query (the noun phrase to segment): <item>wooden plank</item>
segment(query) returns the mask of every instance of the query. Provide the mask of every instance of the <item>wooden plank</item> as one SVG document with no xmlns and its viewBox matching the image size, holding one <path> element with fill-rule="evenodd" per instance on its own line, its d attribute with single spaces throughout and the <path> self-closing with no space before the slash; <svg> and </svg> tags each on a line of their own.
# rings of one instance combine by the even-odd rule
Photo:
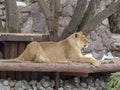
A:
<svg viewBox="0 0 120 90">
<path fill-rule="evenodd" d="M 5 34 L 0 34 L 0 41 L 20 41 L 18 42 L 23 41 L 44 41 L 41 39 L 45 38 L 44 39 L 45 42 L 47 38 L 48 41 L 49 36 L 48 35 L 36 34 L 22 34 L 14 33 L 16 34 L 12 33 L 3 33 Z"/>
<path fill-rule="evenodd" d="M 4 46 L 4 52 L 3 50 L 4 56 L 5 60 L 6 59 L 10 58 L 10 43 L 8 42 L 3 42 Z"/>
</svg>

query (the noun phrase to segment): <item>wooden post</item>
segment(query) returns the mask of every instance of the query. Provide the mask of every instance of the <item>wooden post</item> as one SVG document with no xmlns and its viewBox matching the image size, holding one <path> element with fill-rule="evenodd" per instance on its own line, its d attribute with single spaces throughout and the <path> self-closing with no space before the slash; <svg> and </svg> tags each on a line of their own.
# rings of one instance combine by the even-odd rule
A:
<svg viewBox="0 0 120 90">
<path fill-rule="evenodd" d="M 55 90 L 58 90 L 60 83 L 60 72 L 55 72 Z"/>
</svg>

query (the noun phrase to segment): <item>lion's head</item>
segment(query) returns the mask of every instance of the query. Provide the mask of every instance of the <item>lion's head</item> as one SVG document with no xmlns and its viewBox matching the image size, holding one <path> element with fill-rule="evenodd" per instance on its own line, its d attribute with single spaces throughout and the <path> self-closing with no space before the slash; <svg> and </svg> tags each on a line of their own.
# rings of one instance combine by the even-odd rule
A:
<svg viewBox="0 0 120 90">
<path fill-rule="evenodd" d="M 73 34 L 72 33 L 72 38 L 75 38 L 73 39 L 76 44 L 80 47 L 82 48 L 89 45 L 87 44 L 89 43 L 86 37 L 85 38 L 85 34 L 84 36 L 82 32 L 77 32 Z"/>
</svg>

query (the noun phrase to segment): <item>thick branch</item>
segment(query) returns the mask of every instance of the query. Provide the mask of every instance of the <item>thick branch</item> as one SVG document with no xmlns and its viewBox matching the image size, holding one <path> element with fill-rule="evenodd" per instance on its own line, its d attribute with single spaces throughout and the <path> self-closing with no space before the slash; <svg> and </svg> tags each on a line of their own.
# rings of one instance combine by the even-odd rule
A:
<svg viewBox="0 0 120 90">
<path fill-rule="evenodd" d="M 2 22 L 0 18 L 0 32 L 4 32 Z"/>
<path fill-rule="evenodd" d="M 106 18 L 113 14 L 114 13 L 119 9 L 120 5 L 120 0 L 118 0 L 118 1 L 114 3 L 107 8 L 103 10 L 103 11 L 99 13 L 93 18 L 84 26 L 82 30 L 78 30 L 81 31 L 86 35 L 90 32 L 93 31 L 96 26 Z"/>
<path fill-rule="evenodd" d="M 51 31 L 51 16 L 52 18 L 51 13 L 46 4 L 44 0 L 37 0 L 38 3 L 46 19 L 46 21 L 49 31 Z"/>
<path fill-rule="evenodd" d="M 60 9 L 60 0 L 55 0 L 54 3 L 55 1 L 54 12 L 54 17 L 53 30 L 54 34 L 53 32 L 54 39 L 52 40 L 57 41 L 58 39 L 58 31 L 59 23 Z"/>
<path fill-rule="evenodd" d="M 21 32 L 20 31 L 20 29 L 18 21 L 17 8 L 16 4 L 16 0 L 11 0 L 13 1 L 8 0 L 5 0 L 6 8 L 6 32 L 15 33 Z"/>
<path fill-rule="evenodd" d="M 85 13 L 81 22 L 79 26 L 77 31 L 82 29 L 86 23 L 94 17 L 96 4 L 95 5 L 95 0 L 91 0 L 89 3 L 89 4 L 86 11 L 85 12 Z"/>
<path fill-rule="evenodd" d="M 60 38 L 60 39 L 64 39 L 70 35 L 70 34 L 74 33 L 76 29 L 81 22 L 86 8 L 87 0 L 78 0 L 77 5 L 75 9 L 74 13 L 71 20 L 69 24 L 65 29 L 63 32 L 63 33 Z"/>
</svg>

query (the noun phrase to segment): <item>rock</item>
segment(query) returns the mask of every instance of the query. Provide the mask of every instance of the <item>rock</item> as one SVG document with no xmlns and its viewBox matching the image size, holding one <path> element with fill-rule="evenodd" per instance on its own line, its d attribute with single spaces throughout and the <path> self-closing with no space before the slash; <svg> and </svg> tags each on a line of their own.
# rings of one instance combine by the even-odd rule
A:
<svg viewBox="0 0 120 90">
<path fill-rule="evenodd" d="M 47 88 L 45 89 L 47 90 L 55 90 L 53 88 L 49 87 Z"/>
<path fill-rule="evenodd" d="M 35 80 L 33 80 L 28 83 L 33 86 L 37 86 L 38 82 Z"/>
<path fill-rule="evenodd" d="M 96 88 L 94 87 L 90 87 L 89 90 L 96 90 Z M 98 89 L 97 88 L 97 90 L 98 90 Z"/>
<path fill-rule="evenodd" d="M 73 79 L 75 83 L 80 83 L 80 77 L 76 77 Z"/>
<path fill-rule="evenodd" d="M 100 85 L 101 87 L 105 87 L 106 85 L 104 81 L 100 81 Z"/>
<path fill-rule="evenodd" d="M 9 84 L 10 84 L 11 87 L 15 86 L 16 82 L 16 80 L 11 80 Z"/>
<path fill-rule="evenodd" d="M 38 89 L 42 87 L 41 82 L 39 82 L 38 81 L 37 86 Z"/>
<path fill-rule="evenodd" d="M 51 80 L 51 87 L 53 88 L 55 85 L 55 81 L 53 80 Z"/>
<path fill-rule="evenodd" d="M 74 7 L 76 7 L 77 1 L 79 0 L 69 0 L 68 4 L 70 4 Z"/>
<path fill-rule="evenodd" d="M 90 89 L 86 89 L 82 87 L 81 86 L 80 90 L 88 90 Z"/>
<path fill-rule="evenodd" d="M 3 83 L 3 85 L 8 86 L 9 85 L 9 81 L 8 80 L 4 80 Z"/>
<path fill-rule="evenodd" d="M 62 28 L 63 27 L 69 26 L 68 25 L 71 19 L 71 17 L 60 17 L 60 21 L 59 24 Z"/>
<path fill-rule="evenodd" d="M 70 85 L 65 85 L 64 88 L 64 90 L 72 90 L 72 86 Z"/>
<path fill-rule="evenodd" d="M 22 33 L 32 33 L 33 20 L 32 16 L 31 18 L 30 16 L 28 19 L 24 24 L 22 30 L 21 28 Z"/>
<path fill-rule="evenodd" d="M 41 86 L 42 87 L 37 88 L 40 90 L 47 90 L 45 88 Z"/>
<path fill-rule="evenodd" d="M 67 4 L 69 0 L 60 0 L 60 3 L 62 7 L 65 7 Z"/>
<path fill-rule="evenodd" d="M 58 36 L 59 38 L 62 34 L 64 30 L 64 27 L 59 27 L 58 30 Z"/>
<path fill-rule="evenodd" d="M 87 84 L 93 87 L 94 87 L 94 83 L 92 78 L 87 78 L 86 81 Z"/>
<path fill-rule="evenodd" d="M 65 17 L 72 16 L 74 11 L 73 12 L 73 7 L 70 5 L 68 5 L 63 8 L 62 16 Z"/>
<path fill-rule="evenodd" d="M 86 83 L 84 82 L 82 82 L 80 83 L 81 87 L 86 88 L 88 87 Z"/>
<path fill-rule="evenodd" d="M 42 83 L 42 86 L 45 88 L 47 88 L 52 84 L 48 81 L 44 81 L 46 82 Z"/>
<path fill-rule="evenodd" d="M 57 90 L 63 90 L 65 89 L 61 87 Z"/>
</svg>

